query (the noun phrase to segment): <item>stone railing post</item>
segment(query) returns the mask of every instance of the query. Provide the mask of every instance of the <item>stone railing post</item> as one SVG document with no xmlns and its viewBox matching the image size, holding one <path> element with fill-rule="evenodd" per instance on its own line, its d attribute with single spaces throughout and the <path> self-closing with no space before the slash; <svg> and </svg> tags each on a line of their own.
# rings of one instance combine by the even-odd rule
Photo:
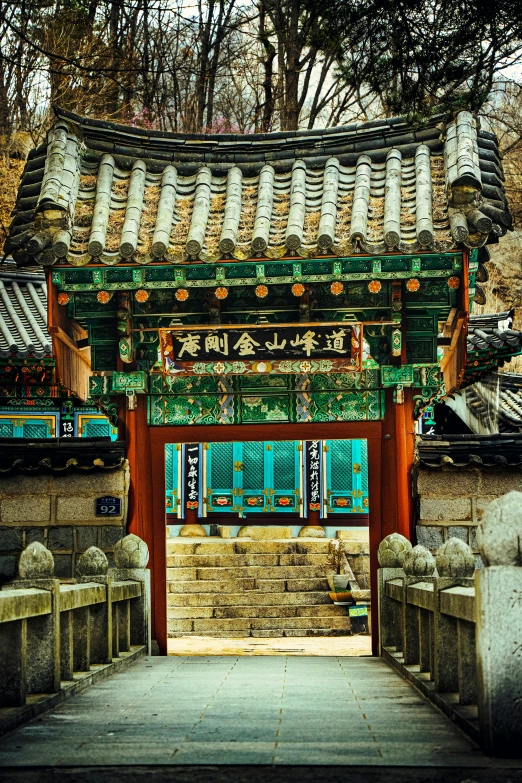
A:
<svg viewBox="0 0 522 783">
<path fill-rule="evenodd" d="M 402 622 L 403 632 L 403 656 L 405 665 L 419 664 L 421 657 L 421 645 L 427 645 L 431 650 L 430 634 L 432 630 L 429 619 L 427 629 L 422 622 L 422 609 L 407 602 L 407 591 L 408 585 L 418 583 L 422 581 L 433 581 L 432 577 L 435 571 L 435 559 L 429 550 L 421 545 L 416 545 L 406 556 L 404 562 L 405 578 L 403 584 Z"/>
<path fill-rule="evenodd" d="M 378 551 L 378 560 L 381 567 L 378 571 L 378 617 L 379 639 L 379 654 L 383 647 L 393 646 L 400 650 L 403 648 L 401 608 L 397 602 L 386 595 L 386 581 L 399 578 L 404 579 L 403 565 L 405 558 L 412 548 L 411 543 L 404 537 L 396 532 L 388 536 L 380 543 Z"/>
<path fill-rule="evenodd" d="M 112 663 L 112 655 L 113 634 L 112 627 L 113 619 L 111 597 L 111 589 L 112 577 L 108 575 L 108 562 L 105 553 L 96 547 L 92 546 L 79 557 L 76 567 L 77 583 L 82 584 L 95 582 L 106 585 L 106 599 L 103 603 L 95 604 L 84 608 L 74 617 L 74 648 L 79 643 L 80 647 L 77 657 L 78 663 L 83 656 L 82 666 L 89 670 L 90 664 Z"/>
<path fill-rule="evenodd" d="M 441 612 L 440 605 L 440 592 L 450 587 L 466 585 L 468 578 L 473 576 L 475 569 L 475 561 L 470 548 L 465 542 L 457 538 L 451 538 L 437 551 L 436 562 L 438 576 L 434 580 L 434 607 L 433 620 L 434 642 L 433 677 L 436 692 L 447 693 L 459 692 L 459 700 L 462 704 L 473 690 L 475 679 L 472 667 L 467 666 L 466 649 L 461 649 L 464 645 L 465 640 L 459 630 L 462 621 Z M 469 677 L 474 677 L 467 690 L 465 683 Z"/>
<path fill-rule="evenodd" d="M 478 547 L 486 567 L 475 572 L 476 600 L 476 632 L 479 718 L 483 746 L 487 753 L 494 756 L 519 757 L 522 732 L 522 493 L 513 491 L 490 503 L 477 531 Z"/>
<path fill-rule="evenodd" d="M 19 683 L 12 686 L 17 693 L 17 698 L 23 699 L 19 704 L 25 703 L 25 694 L 40 693 L 54 693 L 60 690 L 60 581 L 54 578 L 54 560 L 51 552 L 40 542 L 31 542 L 21 554 L 18 567 L 18 578 L 7 586 L 10 590 L 34 588 L 51 592 L 51 613 L 16 622 L 18 627 L 12 639 L 13 651 L 6 653 L 12 657 L 17 649 L 21 657 L 18 667 L 20 676 Z M 2 650 L 9 647 L 11 637 L 7 635 L 1 644 Z M 8 628 L 2 628 L 2 635 L 10 633 Z"/>
<path fill-rule="evenodd" d="M 120 625 L 120 610 L 121 608 L 121 632 L 117 634 L 121 645 L 147 645 L 147 655 L 151 655 L 151 604 L 150 571 L 146 568 L 149 558 L 149 552 L 146 543 L 136 535 L 130 533 L 115 545 L 113 555 L 116 567 L 109 572 L 115 581 L 135 580 L 141 582 L 142 586 L 141 596 L 130 600 L 127 608 L 121 607 L 118 611 L 118 621 Z M 126 635 L 129 624 L 130 619 L 130 638 Z M 119 649 L 129 649 L 124 646 Z"/>
</svg>

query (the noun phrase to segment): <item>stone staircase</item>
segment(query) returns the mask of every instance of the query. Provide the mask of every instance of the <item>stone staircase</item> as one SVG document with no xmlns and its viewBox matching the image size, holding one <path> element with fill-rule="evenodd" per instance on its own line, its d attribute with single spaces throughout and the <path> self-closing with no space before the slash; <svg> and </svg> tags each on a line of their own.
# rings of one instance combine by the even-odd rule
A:
<svg viewBox="0 0 522 783">
<path fill-rule="evenodd" d="M 168 637 L 192 636 L 233 637 L 329 636 L 346 635 L 351 631 L 347 607 L 334 605 L 328 595 L 328 539 L 299 539 L 262 541 L 245 539 L 176 538 L 167 540 L 167 589 Z M 360 555 L 364 545 L 354 541 L 353 546 Z"/>
</svg>

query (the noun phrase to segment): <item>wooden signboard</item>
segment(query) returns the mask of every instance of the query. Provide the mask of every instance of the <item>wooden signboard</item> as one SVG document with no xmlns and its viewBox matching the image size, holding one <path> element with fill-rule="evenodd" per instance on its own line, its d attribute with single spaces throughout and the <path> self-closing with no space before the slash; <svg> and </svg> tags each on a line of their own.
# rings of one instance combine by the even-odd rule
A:
<svg viewBox="0 0 522 783">
<path fill-rule="evenodd" d="M 339 323 L 271 324 L 235 326 L 206 326 L 190 327 L 182 326 L 159 331 L 163 369 L 168 374 L 184 373 L 189 374 L 242 374 L 246 372 L 262 373 L 271 372 L 281 373 L 310 372 L 355 372 L 361 369 L 360 325 Z"/>
</svg>

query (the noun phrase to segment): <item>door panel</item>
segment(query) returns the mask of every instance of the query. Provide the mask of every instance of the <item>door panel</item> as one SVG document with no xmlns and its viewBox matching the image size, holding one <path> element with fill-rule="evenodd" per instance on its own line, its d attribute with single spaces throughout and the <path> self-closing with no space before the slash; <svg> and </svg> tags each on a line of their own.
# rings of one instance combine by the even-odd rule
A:
<svg viewBox="0 0 522 783">
<path fill-rule="evenodd" d="M 279 441 L 272 443 L 273 460 L 270 492 L 272 510 L 276 512 L 289 513 L 295 513 L 300 510 L 301 492 L 301 482 L 300 477 L 302 444 L 298 441 Z"/>
<path fill-rule="evenodd" d="M 183 514 L 183 510 L 181 505 L 180 490 L 181 482 L 180 478 L 181 470 L 181 444 L 167 444 L 165 448 L 166 495 L 165 501 L 167 513 L 174 514 L 181 518 Z"/>
<path fill-rule="evenodd" d="M 236 446 L 241 444 L 229 443 L 207 443 L 204 452 L 206 459 L 206 485 L 207 511 L 232 512 L 238 512 L 236 492 L 239 483 L 236 477 L 235 464 L 241 461 Z"/>
<path fill-rule="evenodd" d="M 353 513 L 368 514 L 368 469 L 367 440 L 356 440 L 330 440 L 324 441 L 324 467 L 326 480 L 325 484 L 324 515 Z"/>
<path fill-rule="evenodd" d="M 326 486 L 325 509 L 328 514 L 337 513 L 347 513 L 353 509 L 353 475 L 352 448 L 353 440 L 328 440 L 324 442 L 326 477 Z"/>
<path fill-rule="evenodd" d="M 270 486 L 270 469 L 272 452 L 271 444 L 264 442 L 245 442 L 236 444 L 241 455 L 239 465 L 234 465 L 239 475 L 239 485 L 240 510 L 250 513 L 259 513 L 270 510 L 269 490 Z"/>
</svg>

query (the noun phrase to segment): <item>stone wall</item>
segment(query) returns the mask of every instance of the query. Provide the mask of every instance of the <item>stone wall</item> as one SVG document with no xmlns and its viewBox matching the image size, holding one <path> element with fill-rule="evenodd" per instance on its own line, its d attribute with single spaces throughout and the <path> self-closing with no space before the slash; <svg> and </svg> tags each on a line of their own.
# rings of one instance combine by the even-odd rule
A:
<svg viewBox="0 0 522 783">
<path fill-rule="evenodd" d="M 433 551 L 437 549 L 450 537 L 457 537 L 469 544 L 476 555 L 477 567 L 482 567 L 482 562 L 478 554 L 476 539 L 476 529 L 489 503 L 496 498 L 512 490 L 522 491 L 522 470 L 516 467 L 482 468 L 462 469 L 449 466 L 439 469 L 418 468 L 414 477 L 414 493 L 416 497 L 417 542 Z"/>
<path fill-rule="evenodd" d="M 125 535 L 129 478 L 128 465 L 116 469 L 81 472 L 66 471 L 61 474 L 52 473 L 16 474 L 0 477 L 0 583 L 15 577 L 19 554 L 31 541 L 39 541 L 52 551 L 55 562 L 55 576 L 60 577 L 72 577 L 77 556 L 93 545 L 102 549 L 108 556 L 112 567 L 111 554 L 115 543 Z M 95 512 L 95 499 L 108 494 L 122 499 L 122 515 L 113 517 L 96 517 Z"/>
</svg>

